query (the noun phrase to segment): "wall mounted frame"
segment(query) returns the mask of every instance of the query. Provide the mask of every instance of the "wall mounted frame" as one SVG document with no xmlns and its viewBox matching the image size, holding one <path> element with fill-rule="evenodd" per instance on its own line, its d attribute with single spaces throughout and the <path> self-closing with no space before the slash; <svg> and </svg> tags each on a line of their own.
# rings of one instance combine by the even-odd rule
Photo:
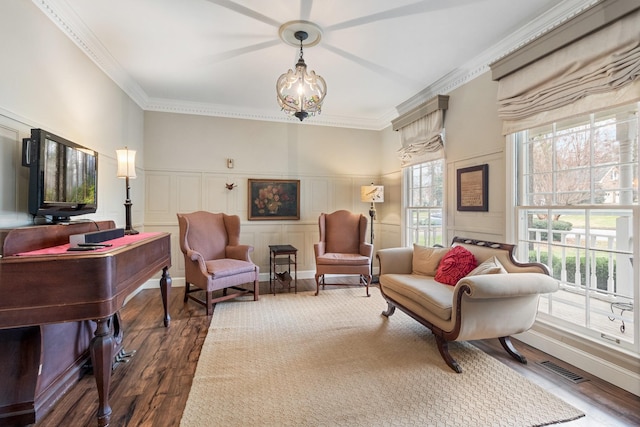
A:
<svg viewBox="0 0 640 427">
<path fill-rule="evenodd" d="M 248 179 L 248 220 L 300 220 L 300 180 L 266 179 Z"/>
<path fill-rule="evenodd" d="M 457 211 L 488 211 L 488 164 L 484 164 L 477 166 L 462 168 L 457 170 Z"/>
</svg>

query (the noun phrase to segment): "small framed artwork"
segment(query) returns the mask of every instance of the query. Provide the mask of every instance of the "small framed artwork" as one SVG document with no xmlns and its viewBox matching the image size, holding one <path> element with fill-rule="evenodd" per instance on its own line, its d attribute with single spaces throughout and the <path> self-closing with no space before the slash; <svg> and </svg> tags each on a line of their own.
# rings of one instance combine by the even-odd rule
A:
<svg viewBox="0 0 640 427">
<path fill-rule="evenodd" d="M 248 220 L 300 220 L 300 180 L 294 180 L 270 179 L 272 180 L 260 179 L 248 179 Z"/>
<path fill-rule="evenodd" d="M 488 211 L 488 164 L 458 169 L 457 172 L 457 211 Z"/>
</svg>

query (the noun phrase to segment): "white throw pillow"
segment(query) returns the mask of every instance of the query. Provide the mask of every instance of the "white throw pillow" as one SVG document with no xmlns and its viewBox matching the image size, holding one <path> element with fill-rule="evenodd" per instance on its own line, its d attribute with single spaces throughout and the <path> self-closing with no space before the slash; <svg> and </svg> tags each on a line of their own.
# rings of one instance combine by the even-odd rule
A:
<svg viewBox="0 0 640 427">
<path fill-rule="evenodd" d="M 479 265 L 469 273 L 468 272 L 467 277 L 476 275 L 493 274 L 506 274 L 507 272 L 497 258 L 494 256 L 485 261 Z"/>
<path fill-rule="evenodd" d="M 432 276 L 432 277 L 436 275 L 437 269 L 440 261 L 448 251 L 450 248 L 441 248 L 427 247 L 415 244 L 413 246 L 413 255 L 412 266 L 413 274 Z"/>
</svg>

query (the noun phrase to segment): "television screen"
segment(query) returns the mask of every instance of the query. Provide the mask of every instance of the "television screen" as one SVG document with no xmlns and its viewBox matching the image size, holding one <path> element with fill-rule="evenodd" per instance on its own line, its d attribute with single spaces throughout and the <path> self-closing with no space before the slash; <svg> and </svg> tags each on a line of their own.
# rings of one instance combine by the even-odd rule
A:
<svg viewBox="0 0 640 427">
<path fill-rule="evenodd" d="M 30 167 L 29 196 L 29 212 L 35 216 L 51 216 L 53 220 L 66 220 L 71 216 L 87 214 L 95 212 L 97 208 L 97 152 L 86 148 L 42 129 L 32 129 L 31 138 L 24 141 L 23 154 L 23 164 Z"/>
<path fill-rule="evenodd" d="M 75 148 L 61 144 L 51 139 L 46 138 L 45 142 L 43 163 L 44 167 L 44 203 L 86 204 L 95 202 L 96 178 L 96 157 L 93 151 L 79 148 Z"/>
</svg>

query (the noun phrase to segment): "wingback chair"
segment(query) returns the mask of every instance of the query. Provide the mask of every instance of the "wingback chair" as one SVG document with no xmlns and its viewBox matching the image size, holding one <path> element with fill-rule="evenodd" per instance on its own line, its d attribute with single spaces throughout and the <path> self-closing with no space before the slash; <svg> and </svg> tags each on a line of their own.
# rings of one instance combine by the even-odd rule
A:
<svg viewBox="0 0 640 427">
<path fill-rule="evenodd" d="M 259 267 L 251 261 L 250 254 L 253 250 L 252 246 L 239 244 L 240 226 L 240 220 L 238 216 L 221 213 L 213 213 L 201 211 L 185 214 L 177 213 L 180 235 L 180 246 L 185 258 L 185 290 L 184 303 L 190 298 L 196 302 L 205 306 L 207 315 L 211 314 L 213 304 L 249 293 L 253 293 L 254 301 L 259 299 Z M 206 298 L 202 300 L 191 293 L 205 290 Z M 223 289 L 223 295 L 214 299 L 212 292 Z M 230 288 L 238 291 L 230 294 L 226 291 Z M 250 283 L 250 287 L 238 287 Z"/>
<path fill-rule="evenodd" d="M 359 285 L 364 285 L 366 289 L 366 295 L 369 296 L 369 286 L 371 282 L 371 268 L 373 245 L 365 242 L 368 219 L 364 215 L 352 213 L 346 210 L 339 210 L 329 214 L 322 213 L 319 218 L 319 242 L 314 245 L 316 265 L 316 272 L 315 277 L 317 288 L 315 295 L 318 295 L 321 283 L 323 288 L 326 284 L 324 274 L 359 275 Z M 345 285 L 343 282 L 335 285 Z"/>
</svg>

